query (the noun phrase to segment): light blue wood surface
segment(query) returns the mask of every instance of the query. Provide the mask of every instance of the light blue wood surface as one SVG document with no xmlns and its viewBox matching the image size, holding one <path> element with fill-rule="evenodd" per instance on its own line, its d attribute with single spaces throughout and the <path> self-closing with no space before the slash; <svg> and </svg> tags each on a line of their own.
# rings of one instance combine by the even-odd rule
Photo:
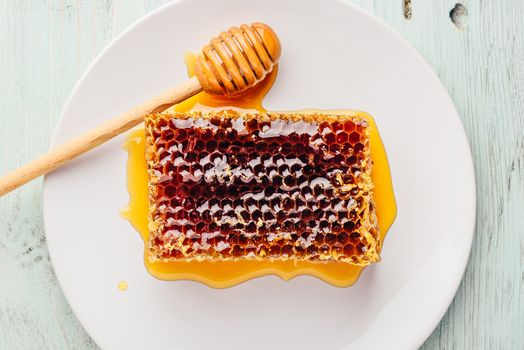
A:
<svg viewBox="0 0 524 350">
<path fill-rule="evenodd" d="M 460 112 L 472 149 L 477 174 L 478 212 L 476 235 L 465 276 L 454 300 L 444 318 L 424 345 L 423 349 L 524 349 L 524 20 L 524 2 L 519 0 L 468 0 L 462 2 L 469 15 L 457 10 L 454 24 L 450 19 L 450 10 L 455 7 L 456 0 L 413 0 L 411 21 L 405 20 L 402 10 L 403 0 L 354 0 L 353 2 L 381 18 L 407 39 L 427 60 L 442 80 Z M 156 0 L 0 0 L 0 174 L 21 165 L 47 150 L 49 138 L 64 103 L 81 73 L 106 44 L 130 24 L 167 1 Z M 47 251 L 42 221 L 42 182 L 38 180 L 11 194 L 0 199 L 0 349 L 97 349 L 96 345 L 82 329 L 64 298 L 54 275 Z"/>
</svg>

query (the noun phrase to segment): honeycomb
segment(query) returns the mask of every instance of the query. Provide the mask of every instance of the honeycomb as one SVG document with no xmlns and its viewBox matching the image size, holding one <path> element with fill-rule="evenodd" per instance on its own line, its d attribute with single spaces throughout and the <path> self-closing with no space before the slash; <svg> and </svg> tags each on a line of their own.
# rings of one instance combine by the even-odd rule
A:
<svg viewBox="0 0 524 350">
<path fill-rule="evenodd" d="M 146 152 L 149 178 L 149 230 L 148 253 L 150 261 L 227 261 L 245 259 L 290 260 L 316 262 L 338 261 L 358 265 L 366 265 L 379 260 L 380 243 L 378 226 L 374 208 L 368 121 L 357 115 L 341 115 L 286 113 L 251 113 L 232 110 L 213 111 L 193 111 L 182 114 L 151 114 L 145 121 L 147 140 Z"/>
</svg>

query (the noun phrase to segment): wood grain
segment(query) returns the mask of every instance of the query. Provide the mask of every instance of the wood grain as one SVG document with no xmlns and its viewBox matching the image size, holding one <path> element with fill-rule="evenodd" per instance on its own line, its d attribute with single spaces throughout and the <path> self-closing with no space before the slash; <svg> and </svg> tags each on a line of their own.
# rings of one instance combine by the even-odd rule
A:
<svg viewBox="0 0 524 350">
<path fill-rule="evenodd" d="M 467 18 L 460 19 L 465 25 L 461 30 L 450 20 L 450 13 L 458 0 L 412 1 L 412 19 L 404 19 L 402 1 L 376 0 L 352 0 L 358 5 L 380 17 L 409 41 L 433 67 L 452 97 L 461 115 L 472 149 L 477 173 L 478 209 L 476 235 L 468 267 L 455 299 L 442 321 L 424 345 L 422 349 L 524 349 L 524 29 L 522 18 L 524 2 L 517 0 L 461 0 L 467 11 Z M 0 3 L 0 174 L 13 169 L 47 150 L 48 140 L 61 109 L 75 82 L 97 53 L 117 34 L 146 13 L 167 2 L 163 0 L 7 0 Z M 0 349 L 97 349 L 95 345 L 76 320 L 62 295 L 51 268 L 44 238 L 41 209 L 41 183 L 37 181 L 14 193 L 0 199 L 0 325 Z"/>
</svg>

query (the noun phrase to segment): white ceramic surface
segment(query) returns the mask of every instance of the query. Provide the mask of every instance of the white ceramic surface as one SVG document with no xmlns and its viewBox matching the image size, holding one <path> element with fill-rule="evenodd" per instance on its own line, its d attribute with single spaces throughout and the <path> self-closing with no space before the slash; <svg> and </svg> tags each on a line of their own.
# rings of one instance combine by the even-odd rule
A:
<svg viewBox="0 0 524 350">
<path fill-rule="evenodd" d="M 300 1 L 185 0 L 173 3 L 146 17 L 111 44 L 90 67 L 75 89 L 65 108 L 52 142 L 56 145 L 186 78 L 182 56 L 185 51 L 197 49 L 219 31 L 242 22 L 262 21 L 271 25 L 281 37 L 283 49 L 278 80 L 266 99 L 267 109 L 348 108 L 364 110 L 375 116 L 389 156 L 398 206 L 398 216 L 385 241 L 381 263 L 366 269 L 357 284 L 349 288 L 335 288 L 307 275 L 288 282 L 269 276 L 250 281 L 229 289 L 215 290 L 194 282 L 166 282 L 156 280 L 147 273 L 142 262 L 143 244 L 138 235 L 117 213 L 127 202 L 124 136 L 120 137 L 45 178 L 44 213 L 47 241 L 57 277 L 72 308 L 91 336 L 103 349 L 268 349 L 370 349 L 374 348 L 405 349 L 418 347 L 431 332 L 445 312 L 459 284 L 469 255 L 475 220 L 475 189 L 473 169 L 468 144 L 455 108 L 439 80 L 419 55 L 401 38 L 376 19 L 343 1 L 327 0 Z M 123 293 L 116 288 L 119 280 L 126 280 L 130 287 Z"/>
</svg>

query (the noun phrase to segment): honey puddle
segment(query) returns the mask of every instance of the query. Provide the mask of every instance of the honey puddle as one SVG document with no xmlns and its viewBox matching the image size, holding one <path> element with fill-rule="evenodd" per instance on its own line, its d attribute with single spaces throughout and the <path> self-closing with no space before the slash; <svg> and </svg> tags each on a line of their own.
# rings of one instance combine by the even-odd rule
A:
<svg viewBox="0 0 524 350">
<path fill-rule="evenodd" d="M 127 290 L 128 286 L 127 282 L 122 280 L 122 281 L 119 282 L 117 286 L 119 290 L 123 292 Z"/>
<path fill-rule="evenodd" d="M 183 262 L 150 262 L 146 253 L 144 259 L 145 265 L 150 274 L 162 280 L 194 280 L 215 288 L 226 288 L 256 277 L 271 274 L 276 275 L 285 280 L 304 274 L 316 277 L 335 286 L 344 287 L 352 285 L 358 278 L 364 267 L 335 262 L 327 263 L 320 263 L 285 261 L 235 261 L 213 262 L 199 261 Z M 145 155 L 145 130 L 142 128 L 131 131 L 124 146 L 128 151 L 127 174 L 128 189 L 130 198 L 129 204 L 121 213 L 141 235 L 146 244 L 148 237 L 148 179 Z M 366 113 L 358 113 L 368 119 L 371 129 L 370 142 L 373 161 L 372 177 L 375 184 L 374 195 L 376 210 L 382 242 L 396 215 L 396 205 L 386 153 L 374 120 Z M 278 66 L 267 78 L 246 94 L 233 100 L 227 98 L 214 96 L 202 92 L 173 107 L 176 112 L 183 112 L 200 107 L 230 107 L 265 111 L 261 104 L 263 99 L 272 86 L 277 75 Z M 193 68 L 194 55 L 186 55 L 186 65 Z M 323 111 L 325 112 L 348 113 L 354 111 Z M 194 73 L 189 69 L 189 76 Z"/>
</svg>

